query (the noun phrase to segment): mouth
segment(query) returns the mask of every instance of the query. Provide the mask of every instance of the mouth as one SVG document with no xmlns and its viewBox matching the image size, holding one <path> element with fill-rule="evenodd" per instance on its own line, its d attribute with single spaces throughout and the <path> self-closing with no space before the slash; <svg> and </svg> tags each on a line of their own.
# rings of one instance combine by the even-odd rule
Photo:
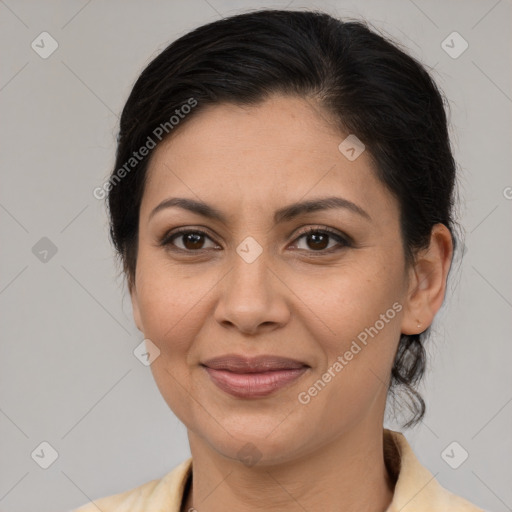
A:
<svg viewBox="0 0 512 512">
<path fill-rule="evenodd" d="M 260 356 L 252 358 L 231 354 L 204 361 L 201 365 L 208 374 L 213 383 L 223 391 L 235 397 L 247 399 L 265 397 L 289 385 L 301 377 L 310 367 L 305 363 L 292 359 L 273 356 Z"/>
</svg>

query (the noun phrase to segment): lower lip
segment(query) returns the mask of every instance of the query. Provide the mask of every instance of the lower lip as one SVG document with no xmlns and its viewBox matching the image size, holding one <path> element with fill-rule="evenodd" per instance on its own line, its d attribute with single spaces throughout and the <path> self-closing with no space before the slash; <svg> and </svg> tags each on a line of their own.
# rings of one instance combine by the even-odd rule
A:
<svg viewBox="0 0 512 512">
<path fill-rule="evenodd" d="M 220 389 L 233 396 L 241 398 L 257 398 L 266 396 L 284 387 L 298 379 L 309 368 L 288 369 L 269 371 L 258 373 L 247 373 L 243 374 L 222 370 L 218 370 L 207 367 L 204 367 L 212 380 Z"/>
</svg>

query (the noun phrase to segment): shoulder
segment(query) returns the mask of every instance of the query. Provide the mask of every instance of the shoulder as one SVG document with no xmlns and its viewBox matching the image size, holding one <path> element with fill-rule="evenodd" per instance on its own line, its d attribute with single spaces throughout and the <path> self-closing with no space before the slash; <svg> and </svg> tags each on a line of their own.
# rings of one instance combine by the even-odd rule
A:
<svg viewBox="0 0 512 512">
<path fill-rule="evenodd" d="M 483 509 L 473 504 L 464 498 L 456 495 L 443 488 L 435 478 L 420 462 L 415 455 L 411 447 L 403 434 L 385 429 L 384 436 L 385 457 L 397 476 L 393 500 L 386 512 L 428 512 L 433 510 L 447 512 L 484 512 Z"/>
<path fill-rule="evenodd" d="M 127 511 L 126 507 L 133 507 L 138 502 L 142 502 L 146 501 L 160 481 L 159 478 L 151 481 L 130 490 L 117 494 L 94 500 L 72 511 L 73 512 L 98 512 L 99 509 L 103 512 L 112 512 L 123 509 Z"/>
<path fill-rule="evenodd" d="M 191 469 L 192 459 L 190 458 L 180 464 L 162 478 L 150 481 L 127 491 L 117 494 L 100 498 L 85 504 L 70 512 L 98 512 L 99 509 L 103 512 L 141 512 L 158 507 L 164 508 L 170 512 L 179 512 L 184 488 Z"/>
</svg>

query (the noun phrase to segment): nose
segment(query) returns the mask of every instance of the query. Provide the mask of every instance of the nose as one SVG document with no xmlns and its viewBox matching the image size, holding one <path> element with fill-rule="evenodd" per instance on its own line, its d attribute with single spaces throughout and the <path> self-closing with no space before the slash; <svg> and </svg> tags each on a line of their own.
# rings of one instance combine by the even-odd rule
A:
<svg viewBox="0 0 512 512">
<path fill-rule="evenodd" d="M 282 278 L 263 252 L 257 259 L 249 263 L 235 252 L 232 268 L 221 282 L 218 290 L 219 296 L 215 311 L 215 320 L 225 328 L 235 329 L 246 334 L 254 335 L 260 332 L 268 332 L 283 326 L 289 321 L 290 311 L 287 301 L 287 291 L 291 293 L 284 283 Z"/>
</svg>

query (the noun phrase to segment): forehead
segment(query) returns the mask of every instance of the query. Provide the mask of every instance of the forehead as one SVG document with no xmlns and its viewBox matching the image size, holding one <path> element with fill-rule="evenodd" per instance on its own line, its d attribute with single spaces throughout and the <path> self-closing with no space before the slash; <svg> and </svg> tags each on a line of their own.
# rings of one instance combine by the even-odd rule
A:
<svg viewBox="0 0 512 512">
<path fill-rule="evenodd" d="M 371 156 L 365 150 L 354 160 L 349 160 L 338 147 L 350 134 L 343 134 L 328 114 L 312 100 L 285 96 L 275 96 L 257 105 L 245 106 L 222 104 L 211 106 L 195 114 L 175 133 L 156 148 L 149 165 L 147 181 L 141 208 L 141 217 L 147 216 L 157 203 L 171 196 L 184 196 L 201 200 L 215 205 L 235 208 L 238 214 L 245 209 L 252 212 L 274 210 L 286 204 L 317 196 L 340 195 L 364 208 L 373 210 L 377 215 L 396 208 L 394 198 L 376 176 Z"/>
</svg>

